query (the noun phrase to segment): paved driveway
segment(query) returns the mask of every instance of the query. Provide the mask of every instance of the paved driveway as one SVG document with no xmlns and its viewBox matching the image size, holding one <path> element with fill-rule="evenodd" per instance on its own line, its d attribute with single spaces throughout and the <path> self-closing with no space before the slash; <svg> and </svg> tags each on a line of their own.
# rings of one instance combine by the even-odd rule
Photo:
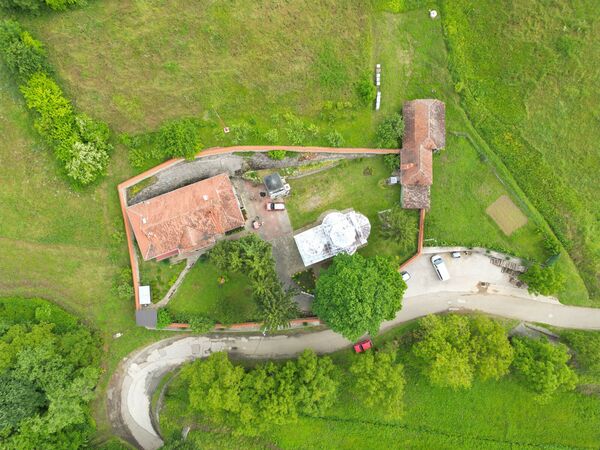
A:
<svg viewBox="0 0 600 450">
<path fill-rule="evenodd" d="M 410 297 L 427 294 L 437 293 L 441 291 L 463 293 L 480 293 L 497 294 L 521 297 L 529 294 L 523 289 L 517 288 L 510 283 L 510 276 L 502 272 L 499 267 L 491 264 L 489 257 L 484 254 L 476 253 L 464 255 L 457 259 L 451 257 L 449 252 L 423 254 L 404 269 L 411 274 L 411 278 L 407 283 L 408 288 L 405 297 Z M 434 254 L 438 254 L 442 256 L 450 274 L 450 280 L 440 281 L 437 277 L 430 260 Z M 551 297 L 537 297 L 540 301 L 557 302 L 559 301 Z M 481 286 L 481 282 L 490 284 L 486 287 Z"/>
</svg>

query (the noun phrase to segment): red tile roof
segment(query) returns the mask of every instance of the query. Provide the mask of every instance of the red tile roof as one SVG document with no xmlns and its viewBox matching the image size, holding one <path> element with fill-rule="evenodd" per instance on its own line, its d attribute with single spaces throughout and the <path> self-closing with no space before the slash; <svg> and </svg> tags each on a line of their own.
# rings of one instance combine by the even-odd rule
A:
<svg viewBox="0 0 600 450">
<path fill-rule="evenodd" d="M 232 185 L 227 174 L 221 174 L 133 205 L 127 208 L 127 214 L 144 260 L 159 259 L 208 247 L 215 243 L 217 237 L 230 230 L 243 226 L 245 222 Z"/>
<path fill-rule="evenodd" d="M 431 99 L 420 99 L 406 102 L 403 107 L 403 115 L 405 126 L 403 141 L 403 147 L 400 152 L 401 158 L 401 186 L 423 187 L 432 185 L 433 180 L 432 167 L 433 163 L 432 156 L 433 150 L 445 147 L 445 106 L 442 101 Z M 405 202 L 403 197 L 403 208 L 429 208 L 429 190 L 419 189 L 419 193 L 412 189 L 417 195 L 406 195 L 407 201 L 410 197 L 411 202 Z M 406 189 L 408 194 L 411 189 Z M 426 190 L 428 195 L 423 195 Z"/>
</svg>

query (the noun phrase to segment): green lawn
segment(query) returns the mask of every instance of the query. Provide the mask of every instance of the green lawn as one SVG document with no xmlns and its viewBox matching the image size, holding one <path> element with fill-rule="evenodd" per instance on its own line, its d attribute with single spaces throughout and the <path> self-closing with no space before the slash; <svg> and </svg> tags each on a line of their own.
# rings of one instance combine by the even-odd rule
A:
<svg viewBox="0 0 600 450">
<path fill-rule="evenodd" d="M 151 289 L 152 302 L 155 303 L 159 301 L 163 298 L 174 283 L 181 272 L 185 267 L 186 262 L 182 261 L 176 264 L 170 264 L 169 260 L 159 261 L 144 261 L 139 257 L 140 285 L 149 285 Z"/>
<path fill-rule="evenodd" d="M 416 250 L 416 234 L 414 248 L 402 250 L 397 244 L 386 240 L 381 236 L 378 212 L 389 209 L 400 202 L 400 186 L 386 186 L 384 182 L 390 173 L 383 160 L 383 156 L 345 161 L 333 168 L 316 174 L 289 181 L 292 192 L 286 203 L 293 229 L 301 228 L 316 221 L 323 212 L 331 210 L 342 210 L 351 208 L 367 216 L 371 223 L 371 233 L 368 239 L 368 245 L 359 251 L 368 256 L 379 254 L 397 256 L 402 260 L 411 256 Z M 417 215 L 415 210 L 406 214 Z"/>
<path fill-rule="evenodd" d="M 249 321 L 257 319 L 257 311 L 248 277 L 242 274 L 234 273 L 222 273 L 216 266 L 201 258 L 185 277 L 184 281 L 168 305 L 169 310 L 175 313 L 205 315 L 220 323 L 227 324 Z M 220 276 L 225 276 L 225 283 L 220 285 L 219 280 Z"/>
<path fill-rule="evenodd" d="M 188 438 L 205 448 L 258 448 L 309 449 L 333 448 L 340 449 L 372 448 L 443 449 L 586 448 L 595 448 L 600 440 L 600 398 L 593 396 L 586 396 L 575 392 L 559 394 L 542 406 L 534 399 L 535 395 L 510 376 L 498 382 L 476 382 L 470 390 L 454 390 L 433 387 L 406 362 L 407 348 L 401 348 L 400 357 L 405 363 L 407 382 L 405 390 L 405 414 L 401 420 L 387 420 L 380 411 L 363 407 L 354 399 L 348 367 L 356 355 L 349 349 L 331 355 L 342 371 L 343 377 L 340 401 L 321 417 L 302 417 L 297 423 L 273 428 L 255 439 L 234 438 L 225 430 L 213 433 L 200 422 L 201 431 L 193 430 Z M 176 379 L 167 392 L 165 406 L 160 415 L 161 430 L 164 436 L 172 436 L 187 425 L 198 424 L 198 418 L 188 412 L 185 388 Z M 415 326 L 411 323 L 377 338 L 376 345 L 381 345 L 388 340 L 399 338 Z"/>
<path fill-rule="evenodd" d="M 100 381 L 98 398 L 94 416 L 99 429 L 98 441 L 102 441 L 112 434 L 104 410 L 105 390 L 109 377 L 123 357 L 139 346 L 164 337 L 168 333 L 154 332 L 135 326 L 133 300 L 127 301 L 119 299 L 114 294 L 114 283 L 118 280 L 120 271 L 129 265 L 125 241 L 121 233 L 122 221 L 116 191 L 117 182 L 131 175 L 122 148 L 117 149 L 108 178 L 99 184 L 82 191 L 74 191 L 62 175 L 47 147 L 38 138 L 24 105 L 4 67 L 0 65 L 0 133 L 2 137 L 0 148 L 0 202 L 2 206 L 0 231 L 0 296 L 40 297 L 53 301 L 68 311 L 77 315 L 88 325 L 98 331 L 103 340 L 105 358 L 103 362 L 104 374 Z M 119 339 L 113 339 L 114 333 L 123 333 Z"/>
<path fill-rule="evenodd" d="M 522 188 L 566 244 L 584 279 L 592 298 L 600 298 L 600 239 L 600 203 L 597 199 L 597 184 L 600 153 L 594 143 L 600 139 L 598 89 L 600 78 L 596 69 L 600 62 L 600 20 L 596 13 L 598 2 L 593 0 L 572 1 L 559 0 L 548 3 L 542 0 L 486 0 L 478 2 L 476 8 L 470 0 L 444 0 L 441 16 L 444 24 L 455 84 L 467 112 L 475 127 L 503 160 Z"/>
</svg>

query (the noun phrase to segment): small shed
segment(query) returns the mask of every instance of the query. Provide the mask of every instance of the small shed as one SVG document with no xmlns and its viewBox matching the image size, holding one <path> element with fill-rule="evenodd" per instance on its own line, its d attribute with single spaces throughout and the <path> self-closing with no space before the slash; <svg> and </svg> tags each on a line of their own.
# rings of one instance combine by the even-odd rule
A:
<svg viewBox="0 0 600 450">
<path fill-rule="evenodd" d="M 286 184 L 284 179 L 277 173 L 272 174 L 268 175 L 264 178 L 264 183 L 266 187 L 269 197 L 273 199 L 283 197 L 290 193 L 290 188 L 289 184 Z"/>
<path fill-rule="evenodd" d="M 143 306 L 152 305 L 151 298 L 150 286 L 139 286 L 139 297 L 140 305 Z"/>
</svg>

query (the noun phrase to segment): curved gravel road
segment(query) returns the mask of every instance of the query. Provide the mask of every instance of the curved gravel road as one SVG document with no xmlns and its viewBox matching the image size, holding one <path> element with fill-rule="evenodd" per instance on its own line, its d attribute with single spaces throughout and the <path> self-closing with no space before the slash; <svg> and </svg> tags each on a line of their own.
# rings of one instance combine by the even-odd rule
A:
<svg viewBox="0 0 600 450">
<path fill-rule="evenodd" d="M 311 348 L 318 353 L 329 353 L 349 346 L 350 342 L 337 333 L 327 330 L 318 332 L 293 336 L 213 337 L 202 336 L 169 338 L 148 346 L 124 359 L 121 368 L 113 378 L 108 394 L 108 410 L 116 433 L 137 443 L 140 448 L 151 450 L 160 448 L 163 443 L 154 428 L 150 412 L 150 397 L 162 376 L 188 360 L 205 357 L 216 351 L 225 351 L 248 358 L 288 358 L 296 355 L 306 348 Z M 531 322 L 539 322 L 559 327 L 596 330 L 600 330 L 600 309 L 566 306 L 551 298 L 529 296 L 523 291 L 507 289 L 484 293 L 437 292 L 411 296 L 403 300 L 403 308 L 392 321 L 382 324 L 382 331 L 403 323 L 429 314 L 460 310 L 479 311 L 489 314 Z"/>
</svg>

